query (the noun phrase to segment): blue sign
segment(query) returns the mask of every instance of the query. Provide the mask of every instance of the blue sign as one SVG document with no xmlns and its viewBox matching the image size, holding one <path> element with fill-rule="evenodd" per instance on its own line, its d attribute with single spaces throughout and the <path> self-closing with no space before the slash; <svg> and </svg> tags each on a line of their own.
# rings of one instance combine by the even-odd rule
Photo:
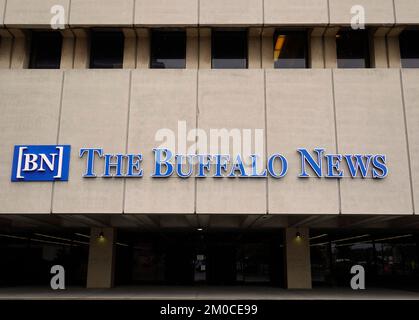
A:
<svg viewBox="0 0 419 320">
<path fill-rule="evenodd" d="M 68 145 L 15 145 L 14 150 L 11 181 L 16 182 L 43 181 L 68 181 L 70 157 L 70 153 L 71 147 Z"/>
</svg>

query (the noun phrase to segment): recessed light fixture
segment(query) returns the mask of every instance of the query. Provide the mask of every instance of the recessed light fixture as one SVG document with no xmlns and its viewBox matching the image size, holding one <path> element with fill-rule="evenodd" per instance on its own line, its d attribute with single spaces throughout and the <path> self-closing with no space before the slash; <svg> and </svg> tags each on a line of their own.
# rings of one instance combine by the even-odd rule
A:
<svg viewBox="0 0 419 320">
<path fill-rule="evenodd" d="M 103 231 L 101 231 L 98 235 L 97 237 L 99 241 L 101 241 L 105 240 L 105 237 Z"/>
<path fill-rule="evenodd" d="M 203 231 L 203 228 L 197 228 L 197 231 Z"/>
</svg>

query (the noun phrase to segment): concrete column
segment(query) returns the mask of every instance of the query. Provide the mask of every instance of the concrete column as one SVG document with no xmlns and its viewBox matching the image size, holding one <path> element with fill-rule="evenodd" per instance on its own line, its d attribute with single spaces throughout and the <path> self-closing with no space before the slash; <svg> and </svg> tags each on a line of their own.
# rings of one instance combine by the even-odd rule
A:
<svg viewBox="0 0 419 320">
<path fill-rule="evenodd" d="M 92 228 L 90 236 L 89 257 L 88 263 L 87 288 L 109 288 L 113 287 L 114 277 L 115 251 L 116 232 L 114 228 Z M 98 236 L 103 232 L 103 238 Z"/>
<path fill-rule="evenodd" d="M 196 69 L 198 68 L 199 58 L 199 42 L 198 29 L 194 28 L 188 28 L 186 31 L 186 69 Z"/>
<path fill-rule="evenodd" d="M 325 31 L 324 40 L 324 51 L 325 67 L 328 68 L 337 68 L 337 56 L 336 39 L 336 35 L 339 30 L 339 28 L 335 27 L 331 28 L 329 28 Z"/>
<path fill-rule="evenodd" d="M 9 69 L 11 65 L 11 57 L 13 46 L 13 38 L 11 34 L 5 29 L 0 29 L 0 69 Z"/>
<path fill-rule="evenodd" d="M 388 38 L 387 36 L 388 55 L 389 67 L 392 68 L 401 68 L 401 60 L 400 49 L 399 40 L 398 36 L 389 36 Z"/>
<path fill-rule="evenodd" d="M 248 68 L 251 69 L 259 69 L 262 67 L 261 46 L 261 31 L 263 31 L 259 28 L 250 28 L 249 32 L 248 51 Z"/>
<path fill-rule="evenodd" d="M 273 36 L 274 32 L 274 28 L 265 28 L 262 33 L 261 43 L 262 49 L 262 68 L 267 69 L 273 69 L 274 67 L 274 41 Z"/>
<path fill-rule="evenodd" d="M 62 31 L 63 40 L 62 49 L 61 60 L 60 69 L 72 69 L 74 68 L 74 64 L 75 42 L 75 38 L 73 32 L 69 29 Z"/>
<path fill-rule="evenodd" d="M 83 29 L 75 29 L 74 31 L 76 38 L 75 42 L 74 59 L 74 69 L 85 69 L 89 68 L 90 62 L 90 39 L 89 35 L 87 31 Z"/>
<path fill-rule="evenodd" d="M 401 32 L 402 32 L 404 28 L 402 27 L 396 27 L 391 29 L 387 35 L 387 44 L 388 60 L 388 64 L 390 68 L 401 68 L 401 58 L 400 51 L 399 36 Z"/>
<path fill-rule="evenodd" d="M 134 69 L 136 68 L 137 52 L 137 41 L 136 32 L 132 29 L 123 29 L 124 37 L 124 47 L 123 68 L 126 69 Z"/>
<path fill-rule="evenodd" d="M 149 29 L 143 28 L 138 28 L 140 29 L 136 29 L 137 37 L 137 68 L 146 69 L 148 69 L 150 65 L 150 33 Z"/>
<path fill-rule="evenodd" d="M 371 39 L 373 39 L 373 43 L 372 62 L 372 67 L 379 68 L 388 68 L 387 52 L 386 43 L 386 38 L 383 36 L 375 36 Z"/>
<path fill-rule="evenodd" d="M 287 289 L 312 289 L 310 254 L 309 239 L 309 228 L 287 228 L 285 231 L 285 256 Z M 298 232 L 301 237 L 296 237 Z"/>
<path fill-rule="evenodd" d="M 325 67 L 324 60 L 324 53 L 323 36 L 325 29 L 323 28 L 314 28 L 310 35 L 309 47 L 310 45 L 309 52 L 310 52 L 309 57 L 310 61 L 309 66 L 312 68 L 323 68 Z"/>
<path fill-rule="evenodd" d="M 199 30 L 199 68 L 202 69 L 211 69 L 212 65 L 211 56 L 211 29 L 207 28 L 202 28 L 200 29 Z"/>
<path fill-rule="evenodd" d="M 14 38 L 11 59 L 11 69 L 23 69 L 28 68 L 29 64 L 30 50 L 30 37 L 28 33 L 22 30 L 12 29 L 9 31 L 13 34 Z"/>
</svg>

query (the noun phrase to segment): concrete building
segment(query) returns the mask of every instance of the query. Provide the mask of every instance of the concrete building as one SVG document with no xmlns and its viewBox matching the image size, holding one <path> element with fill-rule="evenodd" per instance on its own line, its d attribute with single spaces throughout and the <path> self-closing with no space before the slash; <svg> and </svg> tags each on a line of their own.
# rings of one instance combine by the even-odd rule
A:
<svg viewBox="0 0 419 320">
<path fill-rule="evenodd" d="M 373 285 L 419 285 L 419 221 L 416 216 L 419 204 L 419 68 L 419 2 L 415 0 L 41 0 L 0 0 L 0 239 L 2 251 L 0 285 L 49 284 L 50 266 L 60 264 L 66 268 L 69 282 L 93 288 L 109 288 L 115 285 L 151 283 L 195 284 L 261 283 L 292 288 L 310 288 L 315 284 L 349 286 L 350 266 L 361 263 Z M 185 123 L 185 130 L 202 129 L 209 137 L 211 129 L 262 131 L 264 159 L 277 152 L 288 160 L 288 173 L 279 179 L 269 176 L 260 179 L 197 177 L 182 178 L 176 175 L 163 179 L 152 177 L 157 132 L 162 129 L 172 130 L 180 142 L 179 122 Z M 68 179 L 51 181 L 12 181 L 11 174 L 16 159 L 15 146 L 71 145 Z M 342 161 L 344 177 L 318 177 L 306 161 L 309 178 L 300 177 L 302 157 L 296 149 L 305 148 L 316 160 L 314 148 L 323 148 L 328 155 L 385 155 L 388 175 L 373 180 L 371 167 L 364 178 L 358 171 L 352 178 Z M 101 178 L 106 163 L 104 157 L 95 157 L 96 178 L 86 178 L 87 155 L 80 156 L 82 148 L 101 148 L 105 154 L 142 154 L 143 177 Z M 187 140 L 185 147 L 200 153 L 198 137 Z M 354 15 L 366 29 L 353 30 Z M 318 160 L 328 169 L 327 157 Z M 51 29 L 61 23 L 63 29 Z"/>
</svg>

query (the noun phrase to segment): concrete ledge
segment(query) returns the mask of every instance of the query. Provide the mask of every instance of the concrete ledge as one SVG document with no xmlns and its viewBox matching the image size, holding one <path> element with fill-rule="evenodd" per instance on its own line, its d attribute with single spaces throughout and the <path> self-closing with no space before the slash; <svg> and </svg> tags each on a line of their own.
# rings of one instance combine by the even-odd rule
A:
<svg viewBox="0 0 419 320">
<path fill-rule="evenodd" d="M 69 1 L 70 0 L 8 0 L 5 11 L 4 25 L 8 27 L 19 28 L 50 28 L 51 20 L 55 14 L 50 12 L 52 8 L 57 5 L 64 7 L 65 21 L 65 25 L 68 25 Z M 1 15 L 1 4 L 2 0 L 0 0 L 0 17 Z"/>
<path fill-rule="evenodd" d="M 198 25 L 198 0 L 179 0 L 175 1 L 161 0 L 136 0 L 135 7 L 135 12 L 134 25 L 152 26 L 194 26 Z"/>
<path fill-rule="evenodd" d="M 419 24 L 419 1 L 415 0 L 394 0 L 395 9 L 396 23 L 399 24 Z"/>
<path fill-rule="evenodd" d="M 360 0 L 356 1 L 352 0 L 329 0 L 330 18 L 330 25 L 350 25 L 353 14 L 351 12 L 351 8 L 356 5 L 364 6 L 365 11 L 365 21 L 367 25 L 389 25 L 394 24 L 394 17 L 393 0 Z"/>
<path fill-rule="evenodd" d="M 200 0 L 199 23 L 204 26 L 210 25 L 215 26 L 234 26 L 263 25 L 263 4 L 262 0 L 227 0 L 229 1 L 221 0 Z"/>
<path fill-rule="evenodd" d="M 264 24 L 268 26 L 271 25 L 276 25 L 280 26 L 285 25 L 325 25 L 329 23 L 328 8 L 328 0 L 296 0 L 292 1 L 286 0 L 264 0 Z"/>
<path fill-rule="evenodd" d="M 70 23 L 68 23 L 72 26 L 132 26 L 134 22 L 134 0 L 121 0 L 117 1 L 113 0 L 72 0 L 71 4 Z"/>
</svg>

